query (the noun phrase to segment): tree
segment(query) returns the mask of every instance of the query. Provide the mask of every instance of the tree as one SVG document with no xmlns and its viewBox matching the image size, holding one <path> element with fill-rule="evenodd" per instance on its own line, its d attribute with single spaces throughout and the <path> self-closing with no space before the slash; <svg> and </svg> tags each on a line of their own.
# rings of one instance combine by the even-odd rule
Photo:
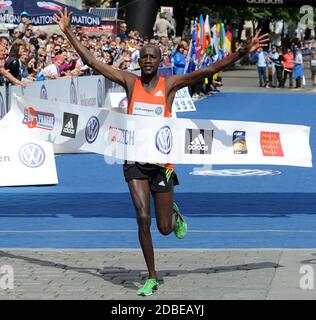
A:
<svg viewBox="0 0 316 320">
<path fill-rule="evenodd" d="M 205 16 L 206 14 L 213 15 L 216 13 L 226 24 L 231 24 L 232 21 L 237 20 L 239 21 L 239 37 L 245 20 L 252 20 L 254 25 L 258 21 L 259 26 L 266 30 L 267 30 L 270 22 L 281 20 L 290 24 L 296 24 L 299 20 L 299 8 L 269 7 L 244 7 L 221 5 L 216 5 L 208 4 L 208 1 L 170 0 L 157 0 L 159 5 L 170 6 L 174 7 L 174 17 L 177 23 L 177 35 L 182 35 L 185 26 L 190 25 L 190 21 L 196 19 L 201 13 Z M 124 10 L 128 9 L 128 6 L 141 0 L 120 0 L 120 7 Z M 112 0 L 112 6 L 115 6 L 115 0 Z M 98 1 L 96 0 L 85 0 L 88 1 Z"/>
</svg>

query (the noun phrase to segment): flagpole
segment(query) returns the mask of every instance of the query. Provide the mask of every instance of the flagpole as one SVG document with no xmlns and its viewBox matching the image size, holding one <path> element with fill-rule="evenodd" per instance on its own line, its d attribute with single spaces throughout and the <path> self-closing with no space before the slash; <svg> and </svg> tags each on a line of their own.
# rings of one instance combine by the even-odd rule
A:
<svg viewBox="0 0 316 320">
<path fill-rule="evenodd" d="M 189 50 L 186 58 L 186 62 L 184 70 L 184 74 L 186 73 L 189 66 L 190 61 L 191 59 L 192 43 L 192 38 L 190 41 Z"/>
</svg>

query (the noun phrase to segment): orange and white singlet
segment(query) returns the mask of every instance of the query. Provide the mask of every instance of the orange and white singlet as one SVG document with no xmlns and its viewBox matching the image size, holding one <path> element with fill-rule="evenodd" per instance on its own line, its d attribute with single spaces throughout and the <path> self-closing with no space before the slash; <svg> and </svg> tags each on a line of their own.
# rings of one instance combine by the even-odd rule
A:
<svg viewBox="0 0 316 320">
<path fill-rule="evenodd" d="M 165 87 L 165 78 L 160 76 L 155 88 L 149 93 L 143 88 L 142 83 L 140 77 L 137 77 L 135 81 L 134 88 L 132 94 L 131 100 L 129 103 L 127 113 L 131 115 L 137 115 L 157 117 L 172 117 L 171 113 L 168 107 L 167 107 Z"/>
<path fill-rule="evenodd" d="M 131 96 L 131 100 L 128 105 L 127 114 L 134 115 L 148 116 L 155 117 L 172 117 L 169 107 L 167 105 L 166 96 L 165 81 L 165 77 L 159 77 L 158 82 L 156 86 L 150 93 L 146 91 L 143 87 L 140 76 L 135 79 L 133 91 Z M 169 169 L 173 169 L 173 164 L 165 164 L 163 165 L 159 164 L 159 165 Z"/>
</svg>

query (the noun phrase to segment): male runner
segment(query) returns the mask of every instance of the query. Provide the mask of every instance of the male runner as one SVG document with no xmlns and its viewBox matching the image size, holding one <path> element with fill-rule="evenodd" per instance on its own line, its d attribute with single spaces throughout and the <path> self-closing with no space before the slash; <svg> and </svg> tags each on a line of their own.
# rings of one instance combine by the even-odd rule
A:
<svg viewBox="0 0 316 320">
<path fill-rule="evenodd" d="M 139 77 L 132 73 L 116 69 L 95 59 L 93 55 L 79 42 L 71 30 L 71 14 L 66 10 L 55 16 L 56 21 L 82 59 L 86 60 L 86 64 L 106 77 L 124 87 L 129 102 L 128 107 L 128 114 L 134 115 L 155 114 L 150 107 L 159 105 L 163 108 L 163 117 L 171 117 L 171 108 L 176 92 L 183 87 L 197 83 L 206 77 L 217 72 L 236 61 L 245 55 L 254 52 L 259 46 L 265 46 L 268 41 L 268 34 L 259 36 L 260 29 L 248 43 L 247 47 L 242 49 L 204 69 L 198 70 L 188 74 L 172 76 L 168 78 L 158 77 L 157 72 L 161 59 L 161 52 L 158 46 L 146 45 L 140 51 L 139 63 L 141 70 L 141 76 Z M 138 295 L 146 296 L 151 294 L 157 289 L 159 285 L 155 268 L 153 247 L 150 229 L 151 222 L 150 209 L 150 193 L 153 197 L 158 230 L 164 235 L 168 235 L 173 231 L 178 238 L 183 238 L 187 232 L 187 225 L 181 215 L 177 206 L 173 201 L 173 186 L 179 183 L 172 164 L 141 164 L 137 162 L 133 164 L 124 164 L 124 173 L 136 211 L 139 239 L 148 270 L 149 276 L 143 287 L 138 290 Z"/>
</svg>

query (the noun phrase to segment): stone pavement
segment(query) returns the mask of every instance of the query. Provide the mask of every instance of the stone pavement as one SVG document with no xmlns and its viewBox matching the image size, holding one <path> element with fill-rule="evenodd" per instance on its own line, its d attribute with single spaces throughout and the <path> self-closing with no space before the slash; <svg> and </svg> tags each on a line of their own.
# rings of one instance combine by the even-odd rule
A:
<svg viewBox="0 0 316 320">
<path fill-rule="evenodd" d="M 145 264 L 140 250 L 51 250 L 35 250 L 1 249 L 0 254 L 0 268 L 6 265 L 12 266 L 14 273 L 14 289 L 0 289 L 0 299 L 80 299 L 105 300 L 164 299 L 168 300 L 191 299 L 213 300 L 250 299 L 316 299 L 316 282 L 310 281 L 314 286 L 315 290 L 304 290 L 299 288 L 301 279 L 300 268 L 304 265 L 309 265 L 316 276 L 316 250 L 284 250 L 280 249 L 268 250 L 161 250 L 156 250 L 156 265 L 159 272 L 159 277 L 163 282 L 157 292 L 152 296 L 143 298 L 136 295 L 136 290 L 146 278 Z M 0 273 L 0 287 L 4 275 Z"/>
<path fill-rule="evenodd" d="M 259 86 L 258 73 L 256 65 L 248 66 L 240 66 L 238 63 L 228 69 L 220 73 L 223 79 L 223 87 L 219 89 L 223 92 L 244 92 L 267 93 L 276 93 L 315 94 L 316 92 L 316 86 L 313 86 L 311 79 L 311 74 L 310 69 L 307 62 L 304 71 L 306 82 L 305 88 L 299 89 L 289 89 L 289 80 L 287 80 L 285 87 L 281 89 L 277 88 L 260 88 Z M 295 80 L 293 80 L 294 88 L 296 84 Z"/>
</svg>

